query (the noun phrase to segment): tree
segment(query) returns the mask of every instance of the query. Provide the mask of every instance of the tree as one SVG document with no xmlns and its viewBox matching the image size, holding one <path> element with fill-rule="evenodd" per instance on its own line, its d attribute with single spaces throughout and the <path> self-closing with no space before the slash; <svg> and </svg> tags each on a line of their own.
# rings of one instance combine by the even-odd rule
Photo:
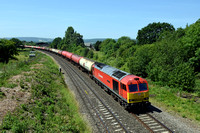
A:
<svg viewBox="0 0 200 133">
<path fill-rule="evenodd" d="M 0 42 L 0 62 L 7 63 L 8 63 L 9 59 L 13 57 L 13 56 L 17 54 L 17 50 L 16 46 L 15 46 L 13 41 L 10 41 L 5 39 L 1 39 Z"/>
<path fill-rule="evenodd" d="M 87 54 L 88 59 L 89 58 L 93 58 L 94 54 L 92 50 L 89 50 Z"/>
<path fill-rule="evenodd" d="M 135 40 L 131 40 L 131 38 L 129 37 L 124 36 L 120 37 L 117 41 L 117 43 L 121 46 L 122 45 L 126 45 L 127 47 L 128 48 L 136 44 L 136 41 Z"/>
<path fill-rule="evenodd" d="M 101 41 L 97 41 L 94 45 L 95 50 L 98 51 L 100 50 L 100 46 L 102 42 Z"/>
<path fill-rule="evenodd" d="M 114 56 L 116 51 L 119 47 L 115 40 L 113 39 L 107 39 L 103 41 L 100 46 L 100 51 L 104 52 L 106 55 L 106 56 L 110 57 L 108 56 Z"/>
<path fill-rule="evenodd" d="M 175 31 L 175 27 L 174 29 L 173 25 L 167 23 L 163 23 L 157 22 L 159 23 L 152 23 L 148 25 L 140 30 L 138 32 L 137 38 L 138 44 L 142 45 L 143 44 L 153 44 L 151 43 L 156 42 L 159 37 L 164 31 L 168 31 L 173 32 Z"/>
<path fill-rule="evenodd" d="M 64 42 L 63 40 L 63 45 L 60 47 L 64 50 L 72 51 L 73 48 L 74 50 L 74 46 L 77 47 L 75 46 L 80 46 L 84 47 L 84 42 L 82 38 L 84 37 L 78 33 L 74 31 L 73 27 L 69 26 L 71 27 L 68 27 L 65 33 L 65 37 L 63 38 Z"/>
<path fill-rule="evenodd" d="M 61 43 L 62 39 L 63 38 L 58 37 L 54 39 L 51 44 L 50 47 L 53 48 L 57 49 L 59 44 Z"/>
<path fill-rule="evenodd" d="M 128 59 L 128 65 L 130 72 L 136 75 L 144 77 L 144 78 L 148 76 L 147 69 L 147 68 L 149 64 L 152 59 L 152 58 L 154 51 L 154 44 L 151 45 L 147 44 L 145 45 L 141 45 L 143 46 L 138 47 L 134 53 L 134 55 Z"/>
<path fill-rule="evenodd" d="M 200 72 L 200 65 L 199 61 L 200 57 L 200 49 L 199 51 L 200 45 L 200 18 L 199 20 L 189 26 L 187 26 L 185 30 L 185 34 L 180 40 L 180 42 L 182 46 L 184 49 L 184 58 L 185 60 L 189 60 L 192 65 L 194 66 L 195 70 L 195 72 Z"/>
<path fill-rule="evenodd" d="M 17 38 L 13 38 L 9 40 L 12 41 L 13 41 L 15 46 L 17 47 L 15 48 L 23 47 L 23 43 L 18 39 Z"/>
</svg>

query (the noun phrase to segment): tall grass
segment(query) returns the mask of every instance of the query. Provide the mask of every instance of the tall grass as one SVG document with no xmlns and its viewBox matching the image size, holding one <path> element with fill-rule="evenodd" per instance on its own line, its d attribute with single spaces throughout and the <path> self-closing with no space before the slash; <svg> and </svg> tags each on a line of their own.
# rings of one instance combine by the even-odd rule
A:
<svg viewBox="0 0 200 133">
<path fill-rule="evenodd" d="M 29 65 L 33 63 L 34 63 L 32 58 L 30 61 L 29 56 L 29 51 L 27 50 L 23 51 L 19 51 L 19 55 L 17 55 L 16 54 L 15 59 L 10 60 L 7 64 L 0 63 L 0 79 L 1 77 L 0 83 L 0 87 L 5 85 L 7 83 L 7 79 L 8 79 L 12 76 L 16 75 L 22 72 L 22 71 L 26 71 L 30 70 Z M 36 59 L 41 57 L 39 56 L 41 55 L 37 54 L 37 57 L 33 59 L 36 60 L 38 60 Z"/>
<path fill-rule="evenodd" d="M 29 65 L 29 69 L 32 66 L 32 70 L 34 73 L 32 76 L 33 80 L 31 82 L 32 85 L 31 90 L 32 95 L 31 99 L 28 103 L 20 105 L 20 106 L 15 112 L 7 114 L 3 121 L 2 125 L 0 127 L 0 132 L 12 131 L 13 132 L 91 132 L 87 125 L 84 121 L 79 112 L 78 105 L 74 97 L 68 89 L 64 82 L 62 75 L 58 72 L 58 66 L 54 63 L 52 59 L 41 53 L 41 59 L 39 60 L 40 64 L 44 64 L 40 68 L 36 67 L 33 67 L 34 65 Z"/>
</svg>

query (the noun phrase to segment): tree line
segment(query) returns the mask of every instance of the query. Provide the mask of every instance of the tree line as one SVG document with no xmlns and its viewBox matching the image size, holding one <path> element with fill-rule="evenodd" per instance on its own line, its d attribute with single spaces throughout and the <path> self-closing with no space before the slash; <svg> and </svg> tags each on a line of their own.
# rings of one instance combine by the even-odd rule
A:
<svg viewBox="0 0 200 133">
<path fill-rule="evenodd" d="M 80 33 L 76 32 L 72 26 L 70 26 L 70 28 L 69 26 L 65 32 L 65 36 L 63 38 L 59 37 L 55 38 L 50 45 L 51 48 L 61 49 L 62 50 L 66 50 L 70 52 L 72 52 L 85 57 L 92 58 L 93 58 L 94 53 L 92 52 L 94 51 L 87 49 L 89 48 L 86 48 L 84 44 L 83 37 Z"/>
<path fill-rule="evenodd" d="M 18 54 L 17 49 L 18 48 L 23 48 L 23 44 L 20 40 L 16 38 L 13 38 L 9 40 L 5 39 L 0 39 L 0 62 L 7 63 L 9 62 L 9 59 L 13 58 L 15 57 L 13 56 Z"/>
<path fill-rule="evenodd" d="M 107 39 L 102 42 L 98 41 L 94 44 L 95 52 L 84 47 L 82 37 L 83 36 L 76 32 L 75 33 L 73 28 L 69 26 L 65 33 L 65 37 L 63 39 L 59 38 L 55 38 L 51 45 L 51 47 L 69 51 L 91 59 L 105 63 L 136 75 L 151 79 L 153 81 L 155 81 L 162 85 L 166 85 L 171 87 L 175 87 L 181 89 L 181 90 L 192 91 L 195 85 L 195 80 L 197 76 L 200 72 L 200 18 L 199 20 L 183 29 L 183 28 L 175 29 L 172 24 L 164 23 L 152 23 L 138 31 L 138 34 L 136 40 L 134 40 L 129 37 L 124 36 L 116 40 L 111 38 Z"/>
</svg>

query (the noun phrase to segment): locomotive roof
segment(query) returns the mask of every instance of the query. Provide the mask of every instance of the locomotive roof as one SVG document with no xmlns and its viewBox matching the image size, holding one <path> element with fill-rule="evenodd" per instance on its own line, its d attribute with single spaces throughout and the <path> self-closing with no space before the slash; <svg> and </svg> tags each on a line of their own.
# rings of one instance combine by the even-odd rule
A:
<svg viewBox="0 0 200 133">
<path fill-rule="evenodd" d="M 131 74 L 124 71 L 118 69 L 102 63 L 95 62 L 95 68 L 96 68 L 107 74 L 112 77 L 120 81 L 121 79 L 128 75 L 129 75 Z"/>
</svg>

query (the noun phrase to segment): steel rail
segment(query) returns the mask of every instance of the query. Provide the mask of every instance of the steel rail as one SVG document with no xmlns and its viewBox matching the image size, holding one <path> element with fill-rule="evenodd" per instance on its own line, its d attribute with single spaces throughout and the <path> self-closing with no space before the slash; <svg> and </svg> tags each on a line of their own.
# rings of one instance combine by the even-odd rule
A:
<svg viewBox="0 0 200 133">
<path fill-rule="evenodd" d="M 144 127 L 152 133 L 158 132 L 169 133 L 173 133 L 173 131 L 171 130 L 166 126 L 150 114 L 148 113 L 142 115 L 147 115 L 143 117 L 140 117 L 140 115 L 137 115 L 133 113 L 131 113 Z M 148 126 L 148 122 L 151 122 L 151 125 L 154 125 L 152 126 L 150 126 L 150 123 Z M 156 127 L 158 128 L 155 128 Z"/>
<path fill-rule="evenodd" d="M 81 82 L 85 82 L 84 83 L 90 90 L 98 99 L 104 106 L 112 115 L 116 120 L 124 131 L 127 133 L 129 132 L 123 125 L 115 115 L 108 107 L 96 93 L 86 82 L 79 74 L 80 73 L 77 73 L 72 67 L 68 67 L 68 69 L 70 69 L 75 73 L 77 74 L 76 75 L 83 81 Z"/>
<path fill-rule="evenodd" d="M 84 92 L 80 93 L 82 92 L 79 91 L 84 89 L 80 88 L 81 87 L 76 84 L 78 83 L 74 81 L 76 81 L 72 73 L 68 71 L 67 71 L 69 67 L 66 66 L 69 65 L 65 63 L 66 59 L 64 62 L 60 60 L 62 60 L 62 58 L 60 58 L 56 55 L 52 53 L 49 54 L 54 57 L 58 62 L 59 60 L 59 64 L 63 67 L 61 68 L 65 68 L 67 69 L 63 69 L 70 77 L 70 78 L 77 90 L 80 95 L 80 96 L 82 100 L 86 102 L 82 96 L 86 94 Z M 87 96 L 85 97 L 87 98 L 89 105 L 90 103 L 90 105 L 94 110 L 98 117 L 98 118 L 100 121 L 102 125 L 105 129 L 107 133 L 110 133 L 107 126 L 106 126 L 104 122 L 100 116 L 100 115 L 97 111 L 93 106 L 91 102 Z M 87 107 L 88 111 L 92 114 L 91 110 L 90 110 L 88 105 L 86 104 L 85 104 Z M 94 118 L 93 119 L 95 122 Z M 80 94 L 83 94 L 83 95 L 82 95 Z M 100 132 L 100 129 L 99 130 Z"/>
</svg>

